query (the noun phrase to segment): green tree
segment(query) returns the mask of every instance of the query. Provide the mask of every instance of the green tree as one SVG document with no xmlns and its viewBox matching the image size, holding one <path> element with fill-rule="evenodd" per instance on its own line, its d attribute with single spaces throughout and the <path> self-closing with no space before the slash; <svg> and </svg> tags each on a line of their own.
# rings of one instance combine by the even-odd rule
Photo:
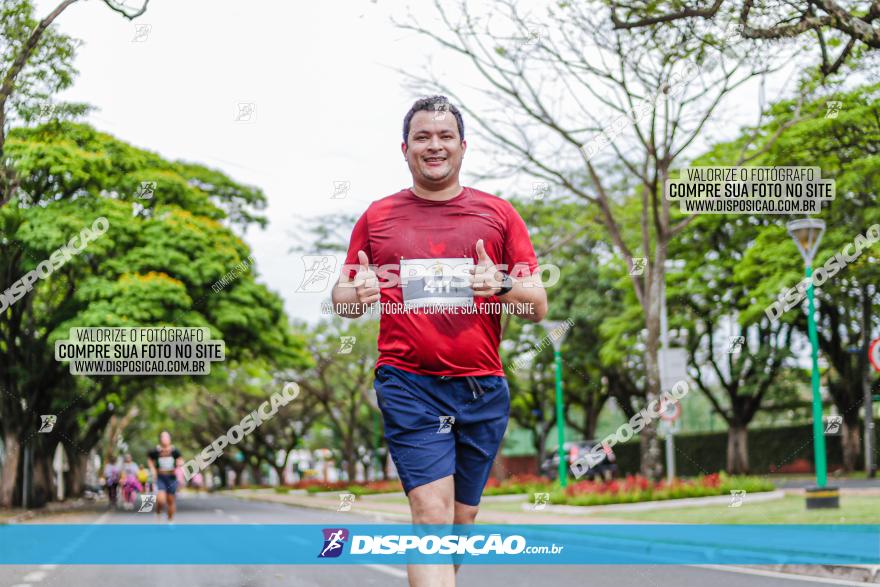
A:
<svg viewBox="0 0 880 587">
<path fill-rule="evenodd" d="M 220 172 L 189 163 L 169 161 L 82 124 L 58 121 L 34 128 L 14 129 L 7 142 L 7 153 L 20 173 L 21 185 L 16 197 L 0 210 L 1 291 L 7 290 L 7 302 L 0 313 L 0 384 L 5 389 L 0 404 L 0 430 L 6 451 L 0 493 L 0 504 L 11 505 L 18 481 L 21 444 L 31 443 L 35 465 L 50 457 L 58 438 L 76 455 L 73 478 L 81 478 L 86 453 L 98 442 L 110 416 L 109 404 L 120 410 L 137 396 L 160 385 L 156 377 L 74 377 L 54 356 L 54 342 L 66 338 L 72 326 L 127 326 L 166 325 L 211 327 L 212 337 L 225 339 L 228 360 L 262 357 L 284 367 L 306 365 L 301 339 L 291 334 L 280 298 L 257 282 L 253 267 L 219 292 L 211 286 L 248 256 L 250 250 L 232 229 L 266 222 L 257 212 L 266 205 L 260 189 L 238 184 Z M 19 298 L 10 300 L 9 288 L 100 217 L 106 218 L 110 228 Z M 34 435 L 41 414 L 58 414 L 57 435 Z M 155 193 L 148 200 L 137 196 L 143 181 L 156 181 Z M 35 477 L 35 497 L 47 499 L 53 492 Z"/>
<path fill-rule="evenodd" d="M 620 283 L 623 264 L 618 261 L 609 247 L 602 223 L 596 219 L 594 212 L 576 203 L 564 202 L 550 197 L 531 202 L 519 199 L 512 200 L 532 230 L 530 235 L 540 263 L 559 267 L 559 282 L 547 288 L 551 319 L 570 321 L 561 350 L 563 360 L 565 424 L 585 439 L 595 439 L 599 416 L 609 398 L 614 398 L 629 418 L 639 409 L 645 398 L 644 366 L 641 352 L 632 352 L 632 342 L 622 343 L 620 353 L 606 353 L 620 333 L 604 327 L 623 315 L 626 283 Z M 548 441 L 555 441 L 556 418 L 555 401 L 555 366 L 551 341 L 545 329 L 506 316 L 502 352 L 511 391 L 511 417 L 522 427 L 533 431 L 533 440 L 540 464 L 545 460 Z M 640 311 L 636 308 L 622 323 L 629 327 L 643 324 Z"/>
<path fill-rule="evenodd" d="M 880 83 L 835 94 L 803 106 L 804 120 L 789 127 L 765 153 L 754 161 L 754 165 L 799 166 L 820 167 L 823 177 L 835 179 L 836 199 L 825 206 L 820 216 L 828 227 L 812 266 L 820 267 L 871 226 L 880 222 L 880 148 L 880 103 L 877 99 Z M 854 347 L 861 347 L 880 322 L 875 308 L 880 301 L 877 247 L 866 249 L 856 261 L 848 264 L 816 290 L 819 348 L 830 364 L 829 392 L 843 419 L 844 466 L 852 470 L 861 451 L 859 439 L 859 409 L 863 406 L 862 373 L 866 366 L 864 354 L 849 352 Z M 759 234 L 743 259 L 736 278 L 752 287 L 754 293 L 743 313 L 743 321 L 757 321 L 780 292 L 796 285 L 803 277 L 803 261 L 781 223 L 773 223 Z M 791 119 L 792 102 L 781 102 L 771 109 L 774 118 L 760 133 L 765 136 Z M 805 335 L 807 331 L 806 312 L 793 308 L 780 319 L 793 324 Z M 825 101 L 829 99 L 840 101 L 843 106 L 836 118 L 827 117 Z"/>
<path fill-rule="evenodd" d="M 880 49 L 880 7 L 870 1 L 838 2 L 831 0 L 799 0 L 783 3 L 756 3 L 752 0 L 713 0 L 709 2 L 696 2 L 641 0 L 610 0 L 612 20 L 616 29 L 622 30 L 645 29 L 648 34 L 654 33 L 657 28 L 678 26 L 700 29 L 710 20 L 722 20 L 736 23 L 743 37 L 763 41 L 765 51 L 779 51 L 780 41 L 796 41 L 800 36 L 800 43 L 788 43 L 796 47 L 817 46 L 821 58 L 820 71 L 824 76 L 840 71 L 847 62 L 873 50 Z"/>
<path fill-rule="evenodd" d="M 452 10 L 435 2 L 445 30 L 424 26 L 413 18 L 400 26 L 431 39 L 475 68 L 485 82 L 480 90 L 496 107 L 489 111 L 477 111 L 439 78 L 404 72 L 418 90 L 443 93 L 454 98 L 474 124 L 492 154 L 493 166 L 483 175 L 491 177 L 526 175 L 548 182 L 556 192 L 588 205 L 602 223 L 615 255 L 629 268 L 636 258 L 648 259 L 644 274 L 630 274 L 628 285 L 641 307 L 645 329 L 643 356 L 645 388 L 649 399 L 661 394 L 659 359 L 661 296 L 670 244 L 687 229 L 693 218 L 682 218 L 665 198 L 665 182 L 674 166 L 683 159 L 736 87 L 774 69 L 767 59 L 758 59 L 741 43 L 709 35 L 693 35 L 686 31 L 661 31 L 647 39 L 611 29 L 610 13 L 604 5 L 561 2 L 550 7 L 538 20 L 508 0 L 497 0 L 477 15 L 465 1 Z M 656 479 L 662 471 L 655 424 L 649 423 L 641 433 L 643 474 Z M 628 200 L 634 214 L 620 214 L 619 203 Z"/>
<path fill-rule="evenodd" d="M 690 369 L 697 386 L 709 401 L 712 408 L 728 424 L 727 472 L 739 474 L 746 473 L 749 467 L 747 427 L 767 401 L 781 402 L 791 401 L 795 390 L 780 378 L 791 351 L 793 328 L 789 323 L 771 323 L 765 319 L 737 324 L 738 313 L 746 309 L 754 294 L 754 284 L 742 283 L 737 276 L 748 250 L 761 231 L 774 221 L 763 218 L 740 216 L 706 215 L 693 222 L 691 231 L 676 245 L 675 258 L 685 262 L 681 272 L 673 274 L 669 288 L 670 327 L 684 329 Z M 731 348 L 731 338 L 742 336 L 742 348 Z M 693 163 L 703 165 L 722 164 L 701 159 Z"/>
<path fill-rule="evenodd" d="M 225 369 L 218 370 L 217 376 L 188 385 L 185 390 L 170 390 L 174 394 L 164 398 L 168 409 L 154 412 L 154 419 L 166 422 L 163 426 L 153 426 L 153 435 L 170 421 L 178 427 L 175 436 L 186 450 L 185 459 L 194 459 L 198 453 L 259 407 L 275 393 L 281 393 L 295 375 L 291 369 L 279 369 L 277 365 L 261 360 L 231 364 Z M 280 481 L 284 480 L 283 472 L 290 453 L 298 446 L 319 415 L 317 399 L 300 391 L 294 400 L 279 409 L 274 416 L 266 420 L 233 446 L 229 446 L 215 461 L 214 467 L 221 472 L 220 479 L 226 479 L 223 473 L 227 467 L 235 470 L 237 482 L 241 483 L 243 467 L 250 465 L 254 471 L 260 471 L 264 465 L 274 469 Z M 242 455 L 241 461 L 234 456 L 238 453 Z M 186 391 L 182 402 L 181 391 Z"/>
<path fill-rule="evenodd" d="M 17 190 L 18 181 L 14 165 L 5 152 L 5 141 L 11 123 L 17 118 L 26 123 L 47 116 L 58 118 L 81 115 L 88 108 L 82 104 L 53 105 L 50 100 L 53 95 L 71 86 L 76 72 L 72 64 L 77 43 L 74 39 L 55 30 L 52 24 L 58 16 L 78 0 L 63 0 L 43 19 L 37 21 L 32 0 L 6 0 L 0 8 L 0 93 L 0 207 L 7 203 Z M 149 0 L 143 0 L 141 7 L 132 8 L 114 0 L 104 0 L 105 5 L 132 21 L 146 11 Z"/>
<path fill-rule="evenodd" d="M 375 442 L 379 441 L 378 431 L 374 430 L 374 412 L 379 408 L 372 406 L 374 366 L 377 359 L 376 341 L 378 336 L 378 321 L 367 317 L 350 320 L 335 317 L 322 321 L 307 333 L 307 348 L 315 360 L 314 366 L 295 375 L 294 379 L 305 393 L 320 406 L 321 413 L 320 422 L 332 431 L 330 445 L 348 480 L 356 479 L 357 462 L 368 468 L 375 456 L 372 450 Z"/>
</svg>

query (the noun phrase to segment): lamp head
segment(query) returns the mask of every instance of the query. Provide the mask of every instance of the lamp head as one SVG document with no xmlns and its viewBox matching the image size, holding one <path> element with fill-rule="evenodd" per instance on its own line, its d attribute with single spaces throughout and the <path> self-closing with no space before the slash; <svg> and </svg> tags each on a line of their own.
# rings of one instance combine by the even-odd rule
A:
<svg viewBox="0 0 880 587">
<path fill-rule="evenodd" d="M 817 219 L 799 219 L 787 223 L 786 226 L 789 234 L 795 242 L 807 266 L 811 266 L 820 242 L 825 230 L 826 225 L 824 221 Z"/>
<path fill-rule="evenodd" d="M 559 320 L 543 320 L 541 323 L 546 330 L 555 351 L 560 351 L 562 346 L 563 341 L 568 332 L 570 325 L 568 322 Z"/>
</svg>

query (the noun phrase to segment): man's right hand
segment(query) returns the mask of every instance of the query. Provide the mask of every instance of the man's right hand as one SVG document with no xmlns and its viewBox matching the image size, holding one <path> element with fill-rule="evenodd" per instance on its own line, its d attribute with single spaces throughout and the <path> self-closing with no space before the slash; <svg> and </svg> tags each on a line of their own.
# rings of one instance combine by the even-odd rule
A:
<svg viewBox="0 0 880 587">
<path fill-rule="evenodd" d="M 366 254 L 363 250 L 358 250 L 358 256 L 360 267 L 354 278 L 353 282 L 357 296 L 358 302 L 364 304 L 371 304 L 379 301 L 380 297 L 379 283 L 376 273 L 369 267 L 369 260 Z"/>
</svg>

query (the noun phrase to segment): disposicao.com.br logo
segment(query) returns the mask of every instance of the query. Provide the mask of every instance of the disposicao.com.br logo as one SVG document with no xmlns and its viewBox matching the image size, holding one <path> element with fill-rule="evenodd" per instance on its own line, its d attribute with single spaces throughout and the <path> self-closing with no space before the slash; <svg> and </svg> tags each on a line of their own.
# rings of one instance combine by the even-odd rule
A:
<svg viewBox="0 0 880 587">
<path fill-rule="evenodd" d="M 342 528 L 332 528 L 330 529 L 323 529 L 324 540 L 321 552 L 319 553 L 318 558 L 334 558 L 339 557 L 343 550 L 344 545 L 349 536 L 349 530 Z"/>
<path fill-rule="evenodd" d="M 323 536 L 323 545 L 318 558 L 333 558 L 341 556 L 345 543 L 350 543 L 349 555 L 396 555 L 409 554 L 432 555 L 468 555 L 472 556 L 487 555 L 556 554 L 561 554 L 564 547 L 555 545 L 528 546 L 525 537 L 515 534 L 504 537 L 499 533 L 466 535 L 449 534 L 399 535 L 395 534 L 383 535 L 350 535 L 346 528 L 327 528 L 322 530 Z"/>
</svg>

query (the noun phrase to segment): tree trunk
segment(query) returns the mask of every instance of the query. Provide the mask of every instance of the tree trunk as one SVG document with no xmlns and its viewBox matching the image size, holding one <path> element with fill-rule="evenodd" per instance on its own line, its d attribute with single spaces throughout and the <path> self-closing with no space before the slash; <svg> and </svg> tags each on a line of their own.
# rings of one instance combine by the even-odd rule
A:
<svg viewBox="0 0 880 587">
<path fill-rule="evenodd" d="M 538 457 L 538 461 L 537 465 L 538 469 L 538 474 L 542 474 L 541 468 L 547 458 L 546 442 L 548 433 L 546 427 L 540 424 L 538 431 L 535 435 L 535 439 L 536 449 Z M 544 473 L 550 473 L 545 471 L 544 471 Z"/>
<path fill-rule="evenodd" d="M 35 446 L 33 452 L 33 460 L 32 467 L 33 471 L 32 480 L 31 498 L 29 501 L 29 507 L 34 508 L 44 507 L 47 502 L 54 500 L 55 489 L 55 485 L 52 472 L 52 456 L 45 454 L 45 447 Z"/>
<path fill-rule="evenodd" d="M 357 474 L 357 467 L 356 469 L 357 461 L 353 458 L 346 458 L 346 471 L 347 481 L 351 482 L 355 482 Z"/>
<path fill-rule="evenodd" d="M 280 466 L 273 463 L 272 466 L 275 471 L 278 478 L 278 486 L 284 486 L 285 482 L 284 477 L 284 472 L 286 463 Z"/>
<path fill-rule="evenodd" d="M 69 455 L 69 470 L 65 480 L 65 495 L 72 497 L 79 497 L 84 493 L 89 456 L 78 451 L 74 451 L 72 455 Z"/>
<path fill-rule="evenodd" d="M 659 267 L 655 266 L 649 268 L 650 277 L 649 292 L 650 300 L 646 313 L 646 321 L 647 331 L 645 357 L 647 402 L 660 398 L 661 390 L 660 367 L 659 363 L 661 299 L 664 255 L 661 259 Z M 655 421 L 651 420 L 647 422 L 640 435 L 640 450 L 641 462 L 640 471 L 643 476 L 649 479 L 657 480 L 661 478 L 663 473 L 663 465 L 660 458 L 660 450 Z"/>
<path fill-rule="evenodd" d="M 3 439 L 5 454 L 5 458 L 3 462 L 2 471 L 0 471 L 0 507 L 12 507 L 15 503 L 15 490 L 18 479 L 18 472 L 21 456 L 21 447 L 18 436 L 12 432 L 6 432 Z"/>
<path fill-rule="evenodd" d="M 218 486 L 223 489 L 228 489 L 227 482 L 227 466 L 222 466 L 214 469 L 216 470 L 219 469 L 219 473 L 214 475 L 214 479 L 213 483 L 212 488 L 217 488 Z"/>
<path fill-rule="evenodd" d="M 746 474 L 749 468 L 748 457 L 748 441 L 747 428 L 742 425 L 731 425 L 728 430 L 727 457 L 727 464 L 726 471 L 731 474 Z"/>
<path fill-rule="evenodd" d="M 841 431 L 841 440 L 843 455 L 843 464 L 845 472 L 852 472 L 856 470 L 858 459 L 861 453 L 861 439 L 858 416 L 856 416 L 853 422 L 842 421 Z"/>
<path fill-rule="evenodd" d="M 646 335 L 644 361 L 645 366 L 646 398 L 648 403 L 661 397 L 662 387 L 660 372 L 661 321 L 665 288 L 665 263 L 667 256 L 667 244 L 659 233 L 653 261 L 646 269 L 648 280 L 642 305 L 645 316 Z M 657 421 L 649 420 L 640 434 L 641 466 L 641 474 L 649 479 L 658 480 L 663 476 L 663 465 L 659 440 L 657 434 Z"/>
<path fill-rule="evenodd" d="M 595 435 L 597 427 L 599 416 L 601 412 L 601 405 L 597 408 L 595 403 L 591 402 L 587 407 L 590 409 L 585 409 L 584 426 L 584 438 L 590 440 L 595 439 Z"/>
<path fill-rule="evenodd" d="M 259 464 L 252 464 L 251 466 L 252 484 L 255 485 L 261 485 L 261 468 Z"/>
<path fill-rule="evenodd" d="M 245 464 L 241 462 L 236 461 L 232 461 L 233 465 L 232 463 L 230 466 L 235 474 L 235 482 L 234 486 L 239 487 L 243 485 L 243 473 L 245 468 Z"/>
</svg>

